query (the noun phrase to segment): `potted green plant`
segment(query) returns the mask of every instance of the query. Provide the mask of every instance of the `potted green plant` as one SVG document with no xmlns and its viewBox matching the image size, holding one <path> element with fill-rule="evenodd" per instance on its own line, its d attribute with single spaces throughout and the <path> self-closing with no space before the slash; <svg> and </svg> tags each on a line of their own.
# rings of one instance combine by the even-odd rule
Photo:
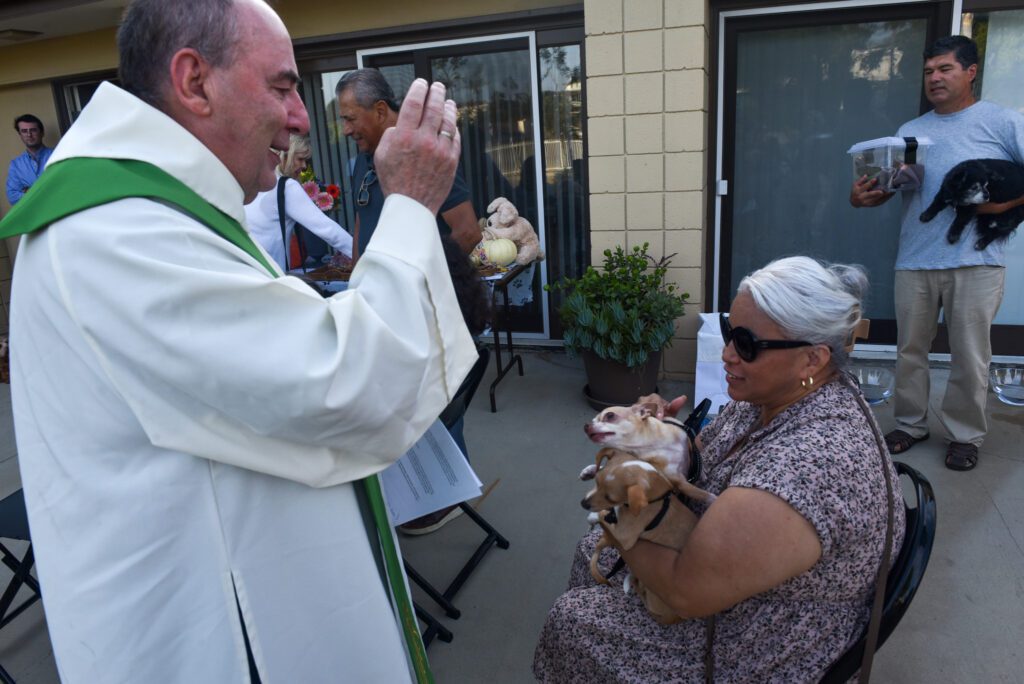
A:
<svg viewBox="0 0 1024 684">
<path fill-rule="evenodd" d="M 591 405 L 597 408 L 614 405 L 630 405 L 638 397 L 655 391 L 662 350 L 671 345 L 676 320 L 684 314 L 684 305 L 689 295 L 666 281 L 667 268 L 675 253 L 656 260 L 648 254 L 648 242 L 627 251 L 620 246 L 604 252 L 604 262 L 600 270 L 590 266 L 580 278 L 564 278 L 546 287 L 551 291 L 565 291 L 565 298 L 558 312 L 564 328 L 563 339 L 569 352 L 583 357 L 588 382 L 584 390 Z"/>
</svg>

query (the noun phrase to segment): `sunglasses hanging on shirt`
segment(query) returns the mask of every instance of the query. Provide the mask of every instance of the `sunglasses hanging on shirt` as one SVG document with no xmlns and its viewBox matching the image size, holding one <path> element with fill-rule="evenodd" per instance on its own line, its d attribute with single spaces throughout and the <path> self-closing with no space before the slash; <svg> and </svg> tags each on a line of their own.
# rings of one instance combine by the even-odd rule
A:
<svg viewBox="0 0 1024 684">
<path fill-rule="evenodd" d="M 370 188 L 378 180 L 374 169 L 370 168 L 363 177 L 356 196 L 356 204 L 361 207 L 368 206 L 370 199 Z"/>
</svg>

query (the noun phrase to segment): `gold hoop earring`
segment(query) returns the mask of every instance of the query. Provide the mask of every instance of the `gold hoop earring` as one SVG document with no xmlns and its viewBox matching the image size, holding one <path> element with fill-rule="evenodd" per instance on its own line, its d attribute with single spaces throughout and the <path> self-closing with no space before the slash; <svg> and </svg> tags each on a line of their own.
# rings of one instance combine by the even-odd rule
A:
<svg viewBox="0 0 1024 684">
<path fill-rule="evenodd" d="M 814 380 L 812 376 L 810 376 L 806 379 L 801 379 L 801 386 L 806 389 L 809 388 L 813 388 Z"/>
</svg>

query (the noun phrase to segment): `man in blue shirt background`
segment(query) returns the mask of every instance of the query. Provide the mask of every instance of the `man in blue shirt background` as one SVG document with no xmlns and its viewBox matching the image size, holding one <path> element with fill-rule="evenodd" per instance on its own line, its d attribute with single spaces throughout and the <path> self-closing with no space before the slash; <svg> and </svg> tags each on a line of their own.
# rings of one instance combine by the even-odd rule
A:
<svg viewBox="0 0 1024 684">
<path fill-rule="evenodd" d="M 993 242 L 981 250 L 975 249 L 977 223 L 973 220 L 957 243 L 949 243 L 946 233 L 955 212 L 947 206 L 933 221 L 923 222 L 919 216 L 939 190 L 946 173 L 959 163 L 971 159 L 1001 159 L 1024 165 L 1024 118 L 1020 113 L 977 98 L 973 87 L 979 68 L 978 46 L 964 35 L 940 38 L 924 54 L 924 93 L 934 109 L 898 128 L 897 137 L 931 138 L 923 184 L 919 190 L 903 194 L 903 214 L 895 274 L 895 307 L 897 323 L 897 355 L 894 406 L 895 428 L 884 437 L 891 454 L 902 453 L 929 436 L 929 413 L 934 413 L 948 437 L 946 467 L 961 472 L 975 468 L 988 427 L 985 411 L 991 355 L 991 326 L 1003 297 L 1005 274 L 1005 240 Z M 947 327 L 951 357 L 950 376 L 940 406 L 930 406 L 929 350 L 936 334 L 940 308 Z M 877 181 L 861 177 L 851 188 L 850 203 L 855 207 L 875 207 L 887 201 L 894 195 L 876 188 Z M 1024 202 L 1021 198 L 1006 203 L 979 205 L 978 214 L 999 213 Z"/>
<path fill-rule="evenodd" d="M 26 147 L 26 151 L 12 160 L 9 167 L 6 186 L 7 198 L 11 205 L 16 204 L 41 174 L 53 150 L 42 143 L 45 131 L 42 121 L 32 114 L 23 114 L 15 119 L 14 126 Z"/>
</svg>

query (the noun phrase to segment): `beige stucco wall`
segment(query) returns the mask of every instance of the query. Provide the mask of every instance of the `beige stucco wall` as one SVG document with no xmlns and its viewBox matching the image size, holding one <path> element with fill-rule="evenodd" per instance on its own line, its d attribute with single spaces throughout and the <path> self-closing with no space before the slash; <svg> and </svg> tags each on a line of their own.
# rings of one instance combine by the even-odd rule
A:
<svg viewBox="0 0 1024 684">
<path fill-rule="evenodd" d="M 703 296 L 706 169 L 708 12 L 705 0 L 585 0 L 585 16 L 592 263 L 600 264 L 604 250 L 619 245 L 631 247 L 648 241 L 653 257 L 676 253 L 668 273 L 671 280 L 690 295 L 685 315 L 679 322 L 673 345 L 664 355 L 663 370 L 668 377 L 693 380 L 696 360 L 696 335 Z"/>
</svg>

